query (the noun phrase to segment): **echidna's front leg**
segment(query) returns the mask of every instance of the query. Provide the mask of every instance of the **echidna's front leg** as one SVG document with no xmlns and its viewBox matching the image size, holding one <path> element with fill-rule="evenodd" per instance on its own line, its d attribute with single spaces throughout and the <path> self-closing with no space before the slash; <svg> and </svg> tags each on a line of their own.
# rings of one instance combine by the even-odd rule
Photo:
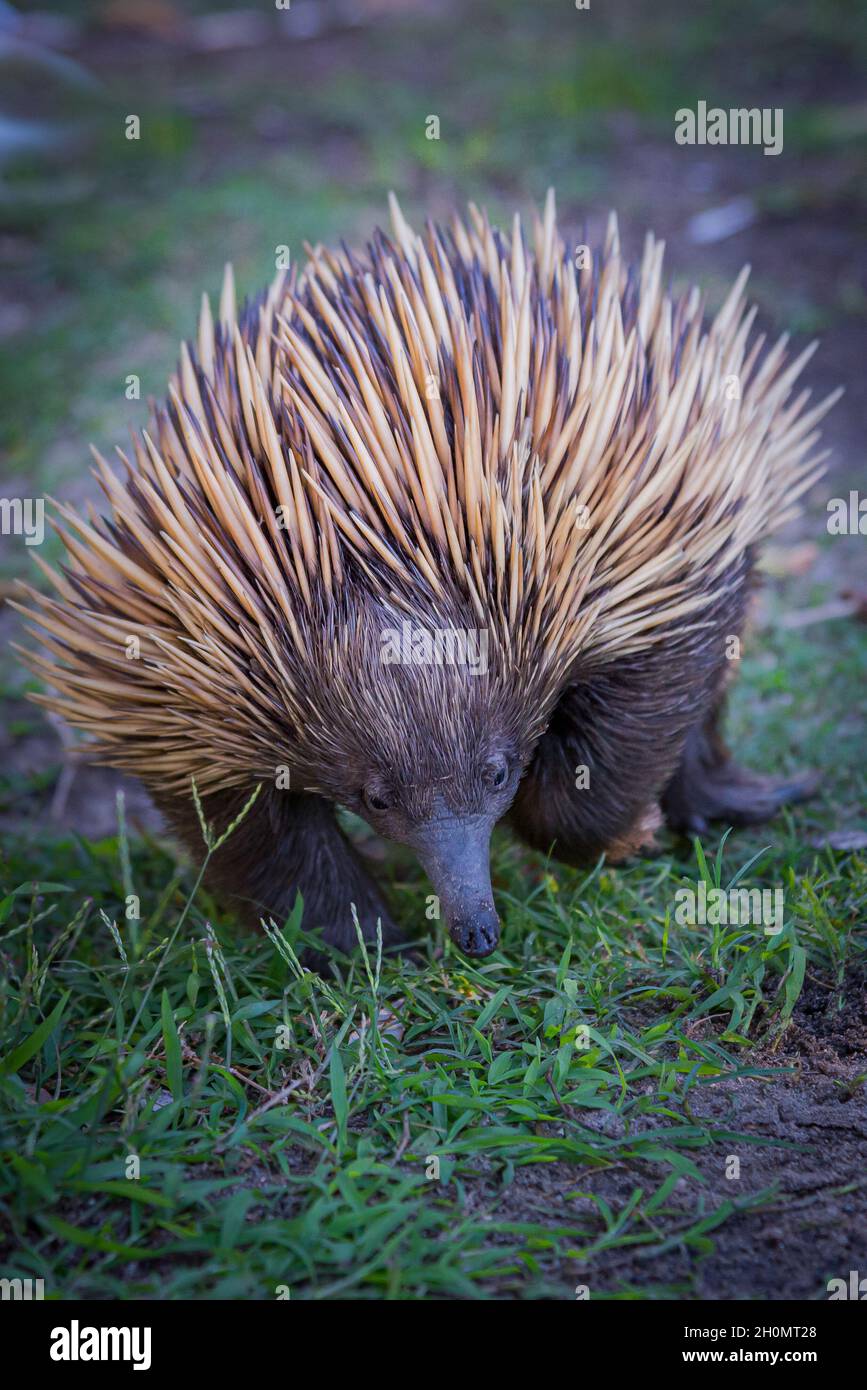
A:
<svg viewBox="0 0 867 1390">
<path fill-rule="evenodd" d="M 713 820 L 732 826 L 760 823 L 773 817 L 783 805 L 807 799 L 817 790 L 821 778 L 813 772 L 790 778 L 776 778 L 753 773 L 733 762 L 720 734 L 724 702 L 720 696 L 703 720 L 690 729 L 677 771 L 663 793 L 661 804 L 668 826 L 673 830 L 691 834 L 702 834 Z"/>
<path fill-rule="evenodd" d="M 358 944 L 351 911 L 354 903 L 365 940 L 376 939 L 377 919 L 382 921 L 383 940 L 388 944 L 401 938 L 382 896 L 338 826 L 333 805 L 321 797 L 264 788 L 246 816 L 213 858 L 206 879 L 209 887 L 236 911 L 248 925 L 256 925 L 264 914 L 280 923 L 290 914 L 299 891 L 304 902 L 303 923 L 306 930 L 321 930 L 325 943 L 349 951 Z M 157 799 L 161 811 L 195 858 L 204 854 L 201 830 L 192 801 Z M 247 797 L 236 791 L 205 797 L 204 814 L 220 834 L 238 814 Z"/>
</svg>

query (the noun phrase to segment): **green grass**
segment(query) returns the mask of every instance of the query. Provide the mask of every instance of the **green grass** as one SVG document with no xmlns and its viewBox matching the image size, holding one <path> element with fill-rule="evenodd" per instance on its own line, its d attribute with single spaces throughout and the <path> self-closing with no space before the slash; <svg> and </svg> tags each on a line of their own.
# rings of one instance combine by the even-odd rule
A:
<svg viewBox="0 0 867 1390">
<path fill-rule="evenodd" d="M 51 869 L 61 882 L 22 885 L 2 902 L 5 1003 L 2 1079 L 3 1220 L 14 1248 L 4 1253 L 4 1273 L 42 1277 L 53 1297 L 274 1297 L 282 1284 L 296 1297 L 564 1295 L 563 1260 L 589 1270 L 600 1252 L 640 1243 L 649 1260 L 645 1296 L 654 1296 L 652 1256 L 676 1243 L 697 1258 L 712 1248 L 710 1231 L 739 1208 L 737 1200 L 707 1211 L 694 1155 L 731 1134 L 690 1118 L 690 1093 L 718 1079 L 769 1074 L 750 1064 L 748 1038 L 782 1029 L 795 1004 L 807 959 L 838 982 L 854 949 L 853 924 L 864 907 L 864 864 L 816 854 L 806 875 L 783 853 L 763 861 L 761 879 L 782 875 L 790 889 L 787 926 L 772 942 L 747 929 L 707 930 L 675 927 L 669 918 L 673 885 L 696 869 L 674 861 L 585 877 L 541 875 L 532 889 L 508 852 L 497 857 L 501 901 L 506 903 L 503 947 L 481 968 L 429 943 L 415 963 L 355 959 L 329 982 L 297 966 L 298 922 L 267 939 L 242 941 L 192 908 L 170 954 L 165 943 L 185 910 L 168 862 L 154 849 L 131 854 L 121 840 L 55 847 Z M 589 1170 L 622 1164 L 638 1170 L 629 1203 L 569 1224 L 498 1219 L 498 1207 L 518 1168 L 557 1161 L 572 1166 L 576 1193 Z M 155 905 L 134 933 L 123 921 L 120 906 L 131 884 Z M 666 1201 L 681 1176 L 696 1184 L 693 1212 Z M 587 1125 L 600 1110 L 617 1119 L 611 1138 Z M 711 1015 L 715 1026 L 701 1041 L 690 1026 Z M 439 1179 L 428 1179 L 432 1156 L 439 1160 Z"/>
</svg>

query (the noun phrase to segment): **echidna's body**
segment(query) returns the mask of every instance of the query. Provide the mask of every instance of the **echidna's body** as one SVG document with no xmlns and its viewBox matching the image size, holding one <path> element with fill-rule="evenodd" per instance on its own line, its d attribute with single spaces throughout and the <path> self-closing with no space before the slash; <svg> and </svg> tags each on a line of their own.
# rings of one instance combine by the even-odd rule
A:
<svg viewBox="0 0 867 1390">
<path fill-rule="evenodd" d="M 297 284 L 282 279 L 237 318 L 229 275 L 215 327 L 205 300 L 195 353 L 184 348 L 169 400 L 119 479 L 98 461 L 112 517 L 88 524 L 62 506 L 70 566 L 51 577 L 59 597 L 32 596 L 50 659 L 32 658 L 55 690 L 45 701 L 96 738 L 100 758 L 141 775 L 180 832 L 199 838 L 189 791 L 194 776 L 209 815 L 227 821 L 261 781 L 259 800 L 215 862 L 216 883 L 259 912 L 285 913 L 301 890 L 307 923 L 342 945 L 352 940 L 350 901 L 370 934 L 384 904 L 334 822 L 334 803 L 357 810 L 386 835 L 414 846 L 434 881 L 456 941 L 483 955 L 498 938 L 487 863 L 490 829 L 505 815 L 530 843 L 572 861 L 638 846 L 663 811 L 678 826 L 763 817 L 798 787 L 775 789 L 730 767 L 715 735 L 729 639 L 740 631 L 755 542 L 783 521 L 817 472 L 815 425 L 830 402 L 807 412 L 791 390 L 806 355 L 787 365 L 782 342 L 761 357 L 738 281 L 715 320 L 705 326 L 697 290 L 673 302 L 661 288 L 662 245 L 648 237 L 640 269 L 623 264 L 613 219 L 602 251 L 580 270 L 558 238 L 551 199 L 529 249 L 517 224 L 507 239 L 473 209 L 469 223 L 415 237 L 394 205 L 394 242 L 378 234 L 365 255 L 315 251 Z M 436 638 L 466 632 L 478 661 L 453 659 L 460 646 Z"/>
</svg>

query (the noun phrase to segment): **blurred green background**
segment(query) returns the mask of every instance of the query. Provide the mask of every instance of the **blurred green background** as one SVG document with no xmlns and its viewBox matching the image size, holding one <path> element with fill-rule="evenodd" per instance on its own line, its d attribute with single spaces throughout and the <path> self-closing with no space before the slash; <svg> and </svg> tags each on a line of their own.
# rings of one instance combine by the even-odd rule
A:
<svg viewBox="0 0 867 1390">
<path fill-rule="evenodd" d="M 820 384 L 836 381 L 867 347 L 864 232 L 867 215 L 867 7 L 849 0 L 598 3 L 581 12 L 568 0 L 423 0 L 296 0 L 282 12 L 270 0 L 226 6 L 155 0 L 95 0 L 56 8 L 40 1 L 4 10 L 0 255 L 6 291 L 0 324 L 5 352 L 0 407 L 7 471 L 39 489 L 79 492 L 91 440 L 109 448 L 145 417 L 123 394 L 126 374 L 141 376 L 143 397 L 162 392 L 181 337 L 191 331 L 202 288 L 216 291 L 224 260 L 233 260 L 241 287 L 250 292 L 273 275 L 275 247 L 284 243 L 301 256 L 303 240 L 362 237 L 382 218 L 387 190 L 394 188 L 412 213 L 441 213 L 471 197 L 506 217 L 555 185 L 566 228 L 598 225 L 609 206 L 619 209 L 626 245 L 636 252 L 648 224 L 671 243 L 669 267 L 715 288 L 748 258 L 755 266 L 753 289 L 772 323 L 833 340 L 819 362 Z M 683 147 L 674 144 L 674 111 L 702 99 L 711 104 L 784 107 L 786 139 L 782 156 L 766 157 L 759 148 Z M 689 219 L 737 200 L 749 226 L 712 245 L 694 243 Z M 141 139 L 124 138 L 129 114 L 141 117 Z M 439 116 L 440 139 L 426 139 L 427 116 Z M 854 429 L 843 406 L 837 426 Z"/>
</svg>

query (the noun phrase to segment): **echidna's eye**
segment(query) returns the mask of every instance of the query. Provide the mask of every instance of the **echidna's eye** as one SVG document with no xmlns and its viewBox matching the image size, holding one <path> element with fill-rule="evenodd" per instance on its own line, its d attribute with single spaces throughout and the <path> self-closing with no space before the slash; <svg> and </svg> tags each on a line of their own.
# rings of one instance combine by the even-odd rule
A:
<svg viewBox="0 0 867 1390">
<path fill-rule="evenodd" d="M 485 776 L 490 786 L 494 789 L 501 789 L 505 784 L 508 777 L 508 764 L 504 758 L 498 758 L 490 762 L 485 769 Z"/>
<path fill-rule="evenodd" d="M 374 811 L 384 811 L 389 809 L 391 803 L 378 791 L 373 791 L 369 789 L 365 789 L 363 793 L 363 798 L 368 808 Z"/>
</svg>

